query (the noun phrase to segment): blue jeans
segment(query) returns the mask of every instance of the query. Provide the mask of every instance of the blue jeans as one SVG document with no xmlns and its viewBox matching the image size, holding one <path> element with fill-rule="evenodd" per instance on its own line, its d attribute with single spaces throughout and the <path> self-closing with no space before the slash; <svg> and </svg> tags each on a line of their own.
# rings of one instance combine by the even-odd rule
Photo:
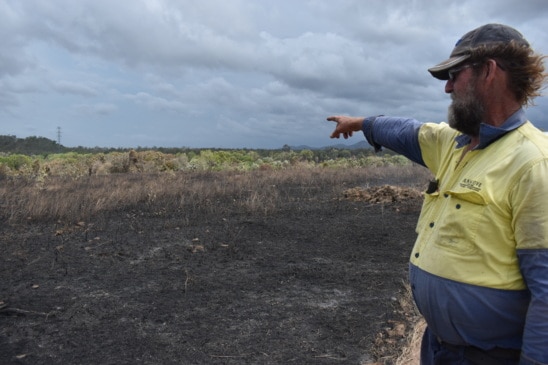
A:
<svg viewBox="0 0 548 365">
<path fill-rule="evenodd" d="M 465 346 L 461 347 L 457 350 L 453 349 L 449 349 L 440 344 L 436 336 L 431 333 L 427 327 L 422 339 L 421 348 L 420 365 L 482 365 L 465 358 Z M 520 360 L 506 359 L 497 359 L 501 365 L 518 365 Z"/>
</svg>

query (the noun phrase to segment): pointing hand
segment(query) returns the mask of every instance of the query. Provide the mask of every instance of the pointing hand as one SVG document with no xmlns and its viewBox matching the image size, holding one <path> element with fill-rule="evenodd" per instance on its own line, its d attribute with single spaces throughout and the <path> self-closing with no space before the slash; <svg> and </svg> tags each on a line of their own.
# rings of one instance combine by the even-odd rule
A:
<svg viewBox="0 0 548 365">
<path fill-rule="evenodd" d="M 330 137 L 331 138 L 340 138 L 341 133 L 346 140 L 353 135 L 353 132 L 360 131 L 362 128 L 364 118 L 362 117 L 338 116 L 331 116 L 327 118 L 328 121 L 332 121 L 338 123 Z"/>
</svg>

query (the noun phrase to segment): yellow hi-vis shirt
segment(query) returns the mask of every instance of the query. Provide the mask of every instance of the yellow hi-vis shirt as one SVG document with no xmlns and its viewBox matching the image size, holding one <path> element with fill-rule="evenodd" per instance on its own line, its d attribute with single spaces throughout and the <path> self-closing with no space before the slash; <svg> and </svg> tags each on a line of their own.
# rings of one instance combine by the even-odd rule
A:
<svg viewBox="0 0 548 365">
<path fill-rule="evenodd" d="M 529 121 L 485 148 L 470 151 L 461 159 L 464 148 L 455 148 L 455 139 L 459 133 L 444 124 L 425 123 L 421 126 L 418 137 L 423 160 L 439 181 L 437 191 L 425 194 L 423 208 L 416 229 L 418 236 L 411 255 L 411 263 L 425 271 L 438 276 L 460 282 L 498 289 L 515 290 L 525 289 L 526 285 L 520 272 L 516 250 L 525 249 L 548 249 L 548 137 L 539 132 Z M 546 178 L 546 184 L 537 183 Z"/>
</svg>

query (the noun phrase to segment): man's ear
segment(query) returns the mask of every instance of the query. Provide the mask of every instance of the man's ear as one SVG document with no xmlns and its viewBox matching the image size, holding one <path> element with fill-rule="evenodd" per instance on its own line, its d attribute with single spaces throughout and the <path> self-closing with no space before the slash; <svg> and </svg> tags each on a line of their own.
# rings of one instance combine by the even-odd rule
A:
<svg viewBox="0 0 548 365">
<path fill-rule="evenodd" d="M 496 74 L 497 68 L 497 63 L 494 59 L 490 59 L 485 62 L 484 73 L 486 81 L 492 81 L 494 78 Z"/>
</svg>

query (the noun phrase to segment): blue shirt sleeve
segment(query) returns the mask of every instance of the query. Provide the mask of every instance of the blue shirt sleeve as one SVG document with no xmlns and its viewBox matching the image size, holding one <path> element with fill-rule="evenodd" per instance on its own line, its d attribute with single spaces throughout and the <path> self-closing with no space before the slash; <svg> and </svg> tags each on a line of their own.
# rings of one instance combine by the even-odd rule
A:
<svg viewBox="0 0 548 365">
<path fill-rule="evenodd" d="M 418 139 L 418 134 L 422 123 L 414 119 L 393 117 L 377 116 L 379 117 L 370 117 L 365 119 L 362 128 L 363 133 L 369 144 L 373 146 L 376 152 L 380 151 L 384 147 L 402 155 L 419 164 L 425 167 Z"/>
<path fill-rule="evenodd" d="M 531 295 L 531 299 L 528 310 L 527 315 L 523 338 L 522 355 L 522 360 L 521 364 L 531 364 L 548 363 L 548 256 L 548 249 L 523 249 L 517 251 L 523 276 Z"/>
</svg>

